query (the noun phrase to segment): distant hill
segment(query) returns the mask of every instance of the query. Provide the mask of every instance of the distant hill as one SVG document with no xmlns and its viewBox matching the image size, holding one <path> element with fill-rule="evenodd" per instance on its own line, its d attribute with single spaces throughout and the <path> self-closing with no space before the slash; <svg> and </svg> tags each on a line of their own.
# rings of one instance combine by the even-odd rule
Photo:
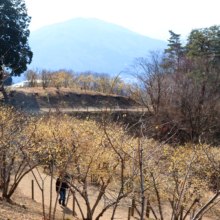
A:
<svg viewBox="0 0 220 220">
<path fill-rule="evenodd" d="M 149 50 L 165 49 L 167 42 L 150 38 L 131 31 L 121 26 L 110 23 L 94 18 L 75 18 L 64 22 L 46 26 L 43 27 L 31 32 L 29 43 L 34 55 L 33 60 L 29 68 L 44 68 L 54 70 L 63 68 L 67 69 L 71 69 L 77 72 L 89 70 L 99 72 L 109 73 L 111 75 L 115 75 L 125 69 L 126 65 L 130 65 L 133 59 L 137 57 L 146 56 Z"/>
</svg>

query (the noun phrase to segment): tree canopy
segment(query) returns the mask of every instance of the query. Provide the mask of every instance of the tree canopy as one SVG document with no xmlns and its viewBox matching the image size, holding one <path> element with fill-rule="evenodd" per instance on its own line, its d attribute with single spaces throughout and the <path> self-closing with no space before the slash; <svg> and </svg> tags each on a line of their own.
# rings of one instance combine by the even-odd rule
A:
<svg viewBox="0 0 220 220">
<path fill-rule="evenodd" d="M 26 65 L 31 63 L 33 53 L 32 53 L 28 43 L 28 39 L 30 32 L 28 28 L 31 18 L 28 16 L 26 6 L 24 0 L 0 0 L 0 82 L 3 78 L 4 67 L 10 70 L 10 75 L 18 76 L 22 73 L 27 69 Z"/>
</svg>

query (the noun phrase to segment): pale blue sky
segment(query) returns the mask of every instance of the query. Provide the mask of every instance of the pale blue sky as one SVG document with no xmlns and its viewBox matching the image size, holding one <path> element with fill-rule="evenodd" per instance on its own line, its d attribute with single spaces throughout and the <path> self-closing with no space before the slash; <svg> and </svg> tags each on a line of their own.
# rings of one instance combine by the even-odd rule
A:
<svg viewBox="0 0 220 220">
<path fill-rule="evenodd" d="M 29 15 L 32 16 L 32 21 L 30 26 L 30 30 L 34 30 L 45 25 L 51 24 L 71 19 L 77 17 L 84 17 L 86 18 L 93 17 L 123 26 L 131 30 L 144 35 L 154 38 L 165 40 L 169 38 L 168 30 L 172 30 L 176 33 L 181 34 L 183 38 L 186 38 L 189 32 L 194 28 L 202 28 L 220 24 L 219 7 L 220 9 L 220 0 L 159 0 L 61 0 L 25 0 Z"/>
</svg>

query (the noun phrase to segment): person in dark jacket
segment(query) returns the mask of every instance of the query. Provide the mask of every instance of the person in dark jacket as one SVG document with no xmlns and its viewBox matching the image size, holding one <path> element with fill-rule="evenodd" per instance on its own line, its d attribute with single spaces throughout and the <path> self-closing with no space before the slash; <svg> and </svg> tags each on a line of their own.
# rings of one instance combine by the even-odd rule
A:
<svg viewBox="0 0 220 220">
<path fill-rule="evenodd" d="M 64 179 L 62 182 L 62 184 L 61 181 L 61 177 L 59 177 L 58 179 L 57 177 L 56 186 L 56 190 L 57 194 L 58 192 L 60 193 L 59 204 L 63 203 L 62 204 L 62 206 L 65 206 L 66 193 L 66 189 L 67 191 L 69 188 L 68 184 L 67 184 Z M 60 182 L 61 184 L 61 187 L 59 192 Z M 63 177 L 66 178 L 66 176 Z"/>
</svg>

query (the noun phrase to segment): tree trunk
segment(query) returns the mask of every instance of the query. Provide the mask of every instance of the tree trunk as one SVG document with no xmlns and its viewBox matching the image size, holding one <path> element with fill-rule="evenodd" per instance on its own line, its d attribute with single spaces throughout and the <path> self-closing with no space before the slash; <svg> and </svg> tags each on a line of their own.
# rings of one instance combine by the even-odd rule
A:
<svg viewBox="0 0 220 220">
<path fill-rule="evenodd" d="M 150 216 L 150 208 L 149 197 L 147 200 L 146 213 L 146 217 L 149 218 Z"/>
<path fill-rule="evenodd" d="M 3 183 L 2 186 L 3 184 L 2 191 L 2 196 L 3 198 L 7 198 L 7 172 L 6 168 L 7 170 L 6 166 L 7 168 L 6 153 L 6 149 L 4 149 L 3 154 L 2 160 L 3 158 L 2 165 L 3 163 L 2 170 L 2 179 Z"/>
<path fill-rule="evenodd" d="M 49 220 L 53 219 L 52 218 L 52 193 L 53 183 L 53 179 L 54 165 L 54 158 L 52 154 L 52 167 L 51 178 L 50 193 L 50 199 L 49 214 Z"/>
<path fill-rule="evenodd" d="M 3 74 L 2 61 L 0 61 L 0 91 L 2 91 L 3 81 Z"/>
</svg>

